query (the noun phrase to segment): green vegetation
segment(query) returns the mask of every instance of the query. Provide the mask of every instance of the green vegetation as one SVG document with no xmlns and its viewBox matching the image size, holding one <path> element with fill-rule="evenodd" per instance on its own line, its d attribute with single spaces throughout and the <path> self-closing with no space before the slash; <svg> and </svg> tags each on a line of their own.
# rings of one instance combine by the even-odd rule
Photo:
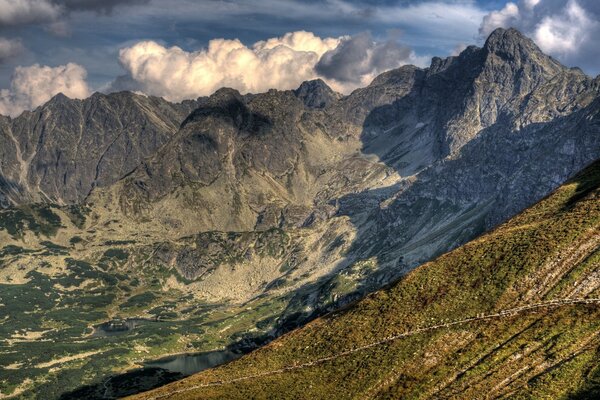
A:
<svg viewBox="0 0 600 400">
<path fill-rule="evenodd" d="M 141 307 L 142 308 L 149 306 L 153 301 L 157 299 L 157 296 L 150 292 L 139 294 L 129 298 L 126 302 L 122 303 L 120 307 L 123 308 Z"/>
<path fill-rule="evenodd" d="M 155 242 L 140 235 L 134 242 L 94 227 L 95 216 L 86 214 L 85 230 L 76 230 L 65 217 L 72 218 L 64 208 L 51 208 L 41 213 L 34 207 L 0 211 L 12 217 L 0 220 L 1 230 L 10 227 L 14 241 L 0 248 L 0 269 L 7 271 L 5 284 L 0 284 L 0 393 L 7 394 L 22 391 L 21 398 L 57 398 L 60 394 L 87 384 L 100 384 L 108 377 L 172 353 L 209 351 L 240 343 L 263 343 L 278 328 L 282 329 L 310 314 L 307 303 L 329 304 L 358 289 L 357 283 L 377 273 L 376 258 L 358 261 L 338 274 L 292 293 L 276 294 L 277 290 L 297 283 L 299 278 L 297 255 L 297 232 L 274 229 L 261 232 L 208 232 L 168 242 Z M 598 223 L 597 197 L 597 177 L 588 173 L 499 229 L 409 275 L 394 288 L 381 292 L 334 317 L 329 316 L 290 336 L 303 338 L 295 344 L 280 346 L 274 355 L 271 346 L 258 353 L 256 367 L 233 363 L 222 372 L 226 376 L 274 368 L 334 353 L 397 331 L 528 302 L 563 297 L 578 282 L 585 282 L 597 269 L 599 254 L 592 247 L 571 266 L 556 264 L 561 276 L 545 285 L 541 279 L 549 273 L 541 267 L 559 252 L 567 254 L 573 245 L 589 239 L 589 230 Z M 324 380 L 345 393 L 366 393 L 348 382 L 360 382 L 368 388 L 402 370 L 402 375 L 390 380 L 390 397 L 395 397 L 398 385 L 406 388 L 408 398 L 415 389 L 433 390 L 425 377 L 447 378 L 452 371 L 465 371 L 458 381 L 448 385 L 459 394 L 467 386 L 482 389 L 475 383 L 484 369 L 512 371 L 510 367 L 485 362 L 508 362 L 521 354 L 534 354 L 541 363 L 561 362 L 551 375 L 542 370 L 536 379 L 528 375 L 531 397 L 569 393 L 582 399 L 583 393 L 594 393 L 595 350 L 593 346 L 567 361 L 564 356 L 584 337 L 594 337 L 595 328 L 587 322 L 599 320 L 595 309 L 579 306 L 554 312 L 530 314 L 487 324 L 457 327 L 370 350 L 329 364 L 311 371 L 300 370 L 281 379 L 281 388 L 271 379 L 257 380 L 255 388 L 240 382 L 241 394 L 259 397 L 254 390 L 276 390 L 285 397 L 339 397 L 321 386 Z M 275 268 L 286 275 L 265 283 L 270 291 L 243 304 L 225 302 L 208 303 L 193 290 L 202 279 L 193 278 L 196 273 L 269 257 L 277 261 Z M 99 335 L 93 328 L 110 320 L 141 319 L 136 328 L 106 336 Z M 332 229 L 331 241 L 346 248 L 348 239 Z M 229 388 L 215 389 L 206 395 L 229 397 Z M 364 360 L 376 360 L 376 365 L 390 365 L 385 371 Z M 294 385 L 306 379 L 314 388 Z M 426 368 L 417 366 L 414 360 L 426 360 Z M 34 236 L 27 232 L 30 227 L 36 227 Z M 563 376 L 572 376 L 567 386 Z M 502 352 L 495 347 L 505 342 Z M 41 225 L 53 226 L 42 232 Z M 198 379 L 213 379 L 213 374 Z"/>
<path fill-rule="evenodd" d="M 120 249 L 116 248 L 115 248 L 105 251 L 101 260 L 102 261 L 109 261 L 114 260 L 119 261 L 123 261 L 127 260 L 128 256 L 128 252 L 125 250 Z"/>
<path fill-rule="evenodd" d="M 426 331 L 346 355 L 337 356 L 344 351 L 373 343 L 398 333 L 544 301 L 572 297 L 600 298 L 598 247 L 600 243 L 600 161 L 546 199 L 494 230 L 460 248 L 414 270 L 392 286 L 368 296 L 350 307 L 323 317 L 239 360 L 177 382 L 178 393 L 168 397 L 174 399 L 219 399 L 276 398 L 281 399 L 376 398 L 445 399 L 454 398 L 507 397 L 520 399 L 559 398 L 581 399 L 595 397 L 600 391 L 600 307 L 596 304 L 581 304 L 537 309 L 499 318 L 474 321 Z M 322 363 L 227 383 L 234 379 L 323 359 Z M 144 399 L 173 392 L 173 385 L 134 397 Z M 212 382 L 226 382 L 202 388 L 196 386 Z"/>
<path fill-rule="evenodd" d="M 51 237 L 55 235 L 58 229 L 62 226 L 60 217 L 53 211 L 51 206 L 47 205 L 34 205 L 2 210 L 0 210 L 0 230 L 4 230 L 10 235 L 16 238 L 22 238 L 25 232 L 32 232 L 39 236 Z"/>
<path fill-rule="evenodd" d="M 44 257 L 37 267 L 24 274 L 25 283 L 11 282 L 0 285 L 0 391 L 3 395 L 23 391 L 17 398 L 32 399 L 57 399 L 62 394 L 86 384 L 98 384 L 108 377 L 140 365 L 142 361 L 157 359 L 172 353 L 210 351 L 230 345 L 233 340 L 243 339 L 242 335 L 235 336 L 225 332 L 254 332 L 258 337 L 272 329 L 263 322 L 258 329 L 255 324 L 267 316 L 281 313 L 286 306 L 282 299 L 268 300 L 259 299 L 244 306 L 252 309 L 242 314 L 240 306 L 228 304 L 206 304 L 191 294 L 185 294 L 177 290 L 164 290 L 161 282 L 174 275 L 181 280 L 176 271 L 156 262 L 141 264 L 149 255 L 143 247 L 135 248 L 101 247 L 88 258 L 80 259 L 71 256 L 63 245 L 47 240 L 40 240 L 32 249 L 15 245 L 7 245 L 0 249 L 0 268 L 27 263 L 39 257 Z M 132 330 L 109 336 L 93 336 L 94 327 L 112 319 L 141 318 L 146 319 Z M 112 242 L 111 246 L 124 245 Z"/>
<path fill-rule="evenodd" d="M 69 217 L 71 221 L 74 225 L 80 229 L 83 229 L 90 211 L 89 207 L 82 205 L 71 205 L 62 208 L 63 212 L 65 212 Z"/>
</svg>

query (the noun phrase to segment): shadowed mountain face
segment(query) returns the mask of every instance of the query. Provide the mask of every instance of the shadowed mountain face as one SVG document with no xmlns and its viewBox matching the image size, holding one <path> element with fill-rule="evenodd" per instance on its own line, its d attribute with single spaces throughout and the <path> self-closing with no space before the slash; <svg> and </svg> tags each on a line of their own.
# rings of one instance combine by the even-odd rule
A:
<svg viewBox="0 0 600 400">
<path fill-rule="evenodd" d="M 343 97 L 320 80 L 305 82 L 296 90 L 242 95 L 235 90 L 223 88 L 209 97 L 177 104 L 129 93 L 97 94 L 81 102 L 58 96 L 38 109 L 14 119 L 0 117 L 0 199 L 6 208 L 2 213 L 0 286 L 54 287 L 61 295 L 35 307 L 28 298 L 22 308 L 42 322 L 46 309 L 65 307 L 73 302 L 83 307 L 56 330 L 80 331 L 114 318 L 170 316 L 174 322 L 160 343 L 152 342 L 157 355 L 186 351 L 209 351 L 236 343 L 242 347 L 263 342 L 395 279 L 419 264 L 467 242 L 544 197 L 600 155 L 600 80 L 563 66 L 541 52 L 533 42 L 516 31 L 499 29 L 492 33 L 482 48 L 469 47 L 456 57 L 434 58 L 429 69 L 406 66 L 381 74 L 370 85 Z M 139 361 L 140 341 L 132 336 L 119 341 L 121 353 L 106 356 L 125 369 Z M 35 365 L 55 365 L 29 354 L 18 337 L 10 342 L 16 354 L 28 354 L 31 374 L 42 374 Z M 63 281 L 71 274 L 84 293 L 88 285 L 103 293 L 83 300 Z M 88 383 L 109 372 L 96 363 L 79 371 Z M 31 390 L 54 390 L 68 379 L 59 377 Z M 68 354 L 81 352 L 76 334 L 73 338 Z"/>
</svg>

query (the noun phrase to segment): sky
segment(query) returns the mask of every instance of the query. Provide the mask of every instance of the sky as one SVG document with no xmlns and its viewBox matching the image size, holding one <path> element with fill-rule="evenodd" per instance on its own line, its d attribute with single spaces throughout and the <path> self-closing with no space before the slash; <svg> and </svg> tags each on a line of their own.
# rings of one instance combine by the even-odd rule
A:
<svg viewBox="0 0 600 400">
<path fill-rule="evenodd" d="M 427 67 L 432 56 L 444 57 L 457 54 L 469 44 L 482 45 L 487 35 L 497 27 L 515 27 L 533 39 L 541 49 L 568 66 L 578 66 L 593 77 L 600 72 L 600 47 L 596 38 L 600 37 L 600 0 L 383 0 L 82 0 L 0 0 L 0 114 L 14 116 L 40 105 L 59 92 L 73 98 L 84 98 L 96 91 L 106 92 L 129 90 L 177 101 L 207 95 L 224 86 L 233 87 L 243 93 L 295 88 L 304 80 L 322 78 L 336 90 L 345 93 L 366 85 L 381 72 L 407 64 Z"/>
</svg>

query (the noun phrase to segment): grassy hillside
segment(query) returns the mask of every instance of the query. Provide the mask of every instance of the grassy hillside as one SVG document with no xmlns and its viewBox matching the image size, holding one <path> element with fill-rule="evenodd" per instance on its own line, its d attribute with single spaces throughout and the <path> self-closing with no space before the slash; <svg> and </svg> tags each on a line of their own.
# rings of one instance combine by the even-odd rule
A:
<svg viewBox="0 0 600 400">
<path fill-rule="evenodd" d="M 486 235 L 415 270 L 392 286 L 373 294 L 345 309 L 319 319 L 238 360 L 133 398 L 211 399 L 386 398 L 435 399 L 452 398 L 560 398 L 579 399 L 600 397 L 600 304 L 596 302 L 552 302 L 564 299 L 600 299 L 600 162 L 596 162 L 550 196 Z"/>
</svg>

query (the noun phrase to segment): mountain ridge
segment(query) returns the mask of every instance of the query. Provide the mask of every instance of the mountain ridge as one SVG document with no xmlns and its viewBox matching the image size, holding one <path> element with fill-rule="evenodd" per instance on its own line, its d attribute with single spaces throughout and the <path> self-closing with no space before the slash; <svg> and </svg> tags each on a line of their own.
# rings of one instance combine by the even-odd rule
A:
<svg viewBox="0 0 600 400">
<path fill-rule="evenodd" d="M 12 355 L 6 356 L 6 365 L 22 364 L 0 387 L 3 393 L 30 377 L 29 393 L 43 393 L 55 398 L 75 384 L 94 384 L 117 371 L 139 366 L 145 359 L 166 354 L 255 347 L 384 286 L 418 266 L 473 239 L 543 198 L 600 155 L 600 81 L 555 63 L 517 31 L 495 31 L 486 47 L 469 46 L 459 56 L 433 60 L 429 69 L 406 66 L 383 73 L 369 85 L 341 98 L 319 81 L 307 82 L 297 89 L 244 95 L 225 87 L 211 96 L 178 104 L 125 92 L 72 101 L 62 97 L 15 120 L 0 119 L 0 190 L 7 208 L 0 210 L 0 303 L 19 311 L 0 326 Z M 139 320 L 143 326 L 106 339 L 88 336 L 112 321 Z M 76 369 L 70 361 L 51 371 L 45 367 L 61 357 L 82 357 Z M 34 334 L 54 343 L 28 340 Z"/>
</svg>

